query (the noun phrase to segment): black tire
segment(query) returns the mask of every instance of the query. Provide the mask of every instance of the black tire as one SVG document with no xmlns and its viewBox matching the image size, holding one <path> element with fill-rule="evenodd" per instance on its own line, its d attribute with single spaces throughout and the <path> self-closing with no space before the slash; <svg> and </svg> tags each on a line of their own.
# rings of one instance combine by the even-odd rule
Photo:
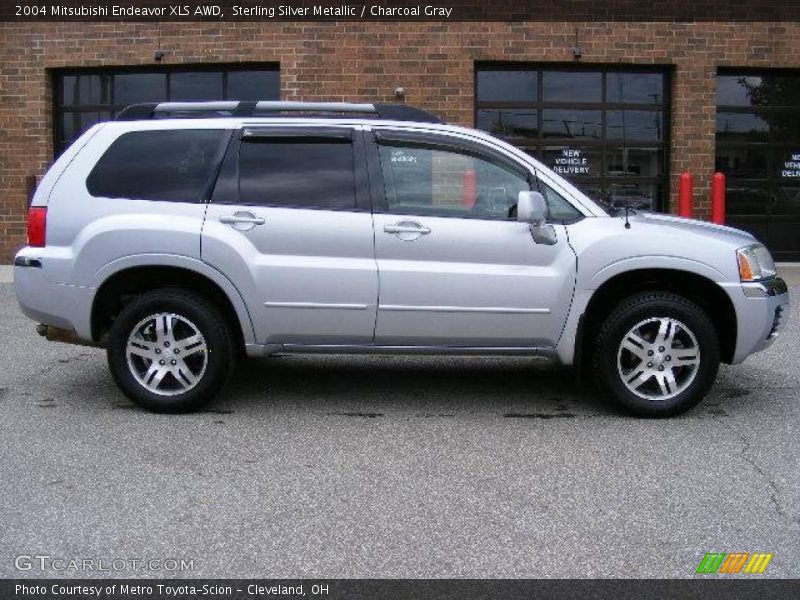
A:
<svg viewBox="0 0 800 600">
<path fill-rule="evenodd" d="M 194 293 L 178 289 L 165 288 L 143 294 L 127 304 L 112 324 L 108 338 L 107 359 L 114 380 L 128 398 L 141 407 L 154 412 L 165 413 L 179 413 L 197 410 L 212 399 L 228 381 L 235 367 L 236 348 L 229 324 L 221 312 L 213 303 Z M 205 369 L 196 368 L 200 376 L 190 389 L 180 393 L 181 386 L 190 386 L 169 373 L 154 387 L 173 381 L 172 395 L 163 395 L 152 391 L 137 379 L 132 370 L 137 366 L 150 364 L 137 357 L 134 366 L 129 366 L 127 352 L 128 341 L 135 328 L 150 316 L 160 313 L 168 313 L 185 319 L 203 336 L 207 351 L 188 356 L 191 350 L 186 351 L 187 356 L 173 358 L 185 358 L 185 366 L 192 360 L 198 365 L 204 359 Z M 173 348 L 160 348 L 161 343 L 152 342 L 153 348 L 158 347 L 163 358 L 172 358 L 172 354 L 164 356 L 164 352 L 178 352 L 178 333 L 175 333 Z"/>
<path fill-rule="evenodd" d="M 593 356 L 593 371 L 599 387 L 632 414 L 642 417 L 665 417 L 677 415 L 690 410 L 702 400 L 715 380 L 720 362 L 719 340 L 715 327 L 705 312 L 694 303 L 676 294 L 664 292 L 646 292 L 629 297 L 616 306 L 600 327 L 595 344 Z M 683 324 L 689 331 L 679 328 L 677 335 L 688 341 L 687 348 L 695 340 L 699 351 L 699 364 L 693 369 L 674 367 L 672 383 L 678 383 L 665 395 L 656 376 L 645 379 L 647 365 L 655 364 L 655 368 L 674 366 L 669 348 L 663 353 L 655 346 L 647 346 L 640 351 L 645 358 L 639 363 L 639 358 L 625 352 L 620 358 L 620 349 L 624 339 L 631 330 L 649 319 L 674 319 Z M 618 361 L 628 361 L 632 365 L 625 375 L 633 373 L 632 386 L 638 382 L 637 369 L 642 373 L 643 386 L 650 386 L 651 395 L 663 394 L 664 398 L 644 398 L 631 390 L 623 379 L 623 370 L 618 365 Z M 648 352 L 656 352 L 652 363 Z M 679 348 L 674 352 L 692 353 Z M 681 390 L 681 376 L 686 387 Z M 643 326 L 655 328 L 659 323 Z M 655 343 L 655 338 L 644 341 Z M 694 340 L 685 336 L 694 335 Z M 644 387 L 639 392 L 645 394 Z"/>
</svg>

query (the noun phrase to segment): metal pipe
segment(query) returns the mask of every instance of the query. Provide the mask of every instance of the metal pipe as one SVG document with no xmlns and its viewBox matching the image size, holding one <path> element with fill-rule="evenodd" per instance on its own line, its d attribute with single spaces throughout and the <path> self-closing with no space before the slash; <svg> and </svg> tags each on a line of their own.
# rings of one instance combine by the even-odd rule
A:
<svg viewBox="0 0 800 600">
<path fill-rule="evenodd" d="M 38 324 L 35 329 L 39 335 L 52 342 L 59 342 L 68 344 L 92 347 L 101 347 L 101 345 L 92 341 L 87 341 L 79 337 L 75 330 L 70 330 L 44 324 Z"/>
</svg>

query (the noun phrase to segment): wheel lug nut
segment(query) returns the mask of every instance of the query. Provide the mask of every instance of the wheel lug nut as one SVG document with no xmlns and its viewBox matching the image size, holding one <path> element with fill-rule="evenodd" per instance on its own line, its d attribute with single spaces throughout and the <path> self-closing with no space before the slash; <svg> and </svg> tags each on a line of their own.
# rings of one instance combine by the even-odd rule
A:
<svg viewBox="0 0 800 600">
<path fill-rule="evenodd" d="M 171 344 L 167 341 L 164 342 L 164 347 L 169 347 L 170 345 Z"/>
<path fill-rule="evenodd" d="M 667 355 L 666 358 L 667 361 L 671 361 L 671 355 Z"/>
<path fill-rule="evenodd" d="M 665 347 L 661 346 L 659 348 L 659 352 L 663 352 L 665 349 Z"/>
<path fill-rule="evenodd" d="M 159 361 L 159 363 L 162 367 L 163 366 L 167 363 L 163 360 Z"/>
<path fill-rule="evenodd" d="M 174 348 L 174 354 L 176 354 L 176 355 L 180 353 L 180 350 L 176 348 L 175 350 Z"/>
<path fill-rule="evenodd" d="M 171 363 L 173 366 L 177 364 L 177 361 L 173 359 L 172 361 L 171 359 Z"/>
<path fill-rule="evenodd" d="M 648 368 L 652 368 L 653 367 L 653 363 L 652 362 L 648 362 L 647 364 Z"/>
<path fill-rule="evenodd" d="M 162 350 L 157 348 L 155 351 L 156 354 L 161 354 L 162 351 L 160 351 Z"/>
<path fill-rule="evenodd" d="M 653 356 L 654 353 L 653 350 L 650 350 L 647 352 L 648 356 Z"/>
<path fill-rule="evenodd" d="M 659 372 L 660 371 L 663 371 L 664 370 L 664 366 L 662 365 L 658 367 Z"/>
</svg>

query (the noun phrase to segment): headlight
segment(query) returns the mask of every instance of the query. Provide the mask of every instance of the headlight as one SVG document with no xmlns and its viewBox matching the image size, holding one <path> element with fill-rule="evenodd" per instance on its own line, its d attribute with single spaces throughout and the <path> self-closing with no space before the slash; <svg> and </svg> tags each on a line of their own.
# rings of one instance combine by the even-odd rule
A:
<svg viewBox="0 0 800 600">
<path fill-rule="evenodd" d="M 768 250 L 762 244 L 754 244 L 737 250 L 737 257 L 739 270 L 741 281 L 746 282 L 756 281 L 775 276 L 776 274 L 775 264 Z"/>
</svg>

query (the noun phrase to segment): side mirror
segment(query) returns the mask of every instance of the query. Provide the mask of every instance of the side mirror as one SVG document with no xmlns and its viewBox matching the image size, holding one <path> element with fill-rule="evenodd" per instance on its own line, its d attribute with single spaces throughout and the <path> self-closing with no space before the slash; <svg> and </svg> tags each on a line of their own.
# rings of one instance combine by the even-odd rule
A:
<svg viewBox="0 0 800 600">
<path fill-rule="evenodd" d="M 529 224 L 532 237 L 537 244 L 554 245 L 557 241 L 555 229 L 552 225 L 546 224 L 547 209 L 547 205 L 545 200 L 541 193 L 533 191 L 523 191 L 519 193 L 517 208 L 517 218 L 519 222 L 524 222 Z"/>
<path fill-rule="evenodd" d="M 546 202 L 541 193 L 533 191 L 521 191 L 518 196 L 517 215 L 518 221 L 528 223 L 534 226 L 542 225 L 546 221 L 547 207 Z"/>
</svg>

